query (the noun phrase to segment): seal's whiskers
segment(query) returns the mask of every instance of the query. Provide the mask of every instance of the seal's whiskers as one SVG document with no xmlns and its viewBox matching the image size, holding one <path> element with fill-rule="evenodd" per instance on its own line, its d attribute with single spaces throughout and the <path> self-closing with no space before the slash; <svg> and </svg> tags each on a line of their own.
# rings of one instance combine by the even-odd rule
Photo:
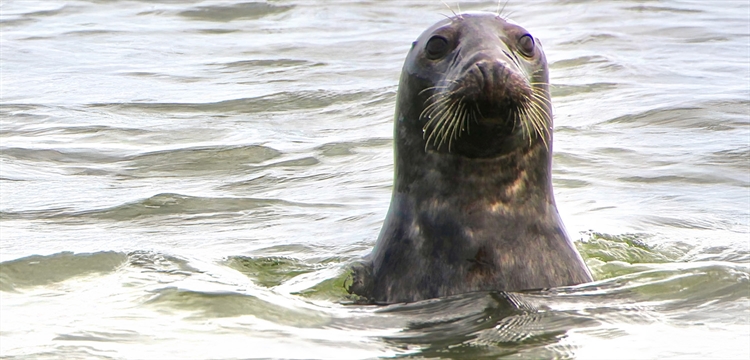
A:
<svg viewBox="0 0 750 360">
<path fill-rule="evenodd" d="M 423 115 L 420 117 L 426 117 L 428 121 L 423 128 L 423 138 L 427 135 L 427 140 L 425 146 L 425 152 L 428 144 L 435 139 L 434 145 L 437 141 L 436 135 L 440 136 L 440 132 L 438 131 L 442 126 L 445 121 L 445 115 L 451 106 L 444 106 L 448 103 L 452 103 L 451 98 L 446 96 L 438 99 L 436 101 L 423 111 Z"/>
<path fill-rule="evenodd" d="M 548 140 L 550 137 L 550 124 L 548 119 L 551 119 L 547 109 L 550 102 L 547 91 L 534 86 L 533 85 L 537 83 L 532 83 L 532 87 L 531 98 L 524 102 L 522 107 L 519 111 L 520 117 L 519 119 L 524 127 L 524 132 L 528 139 L 530 144 L 532 140 L 532 130 L 543 142 L 545 147 L 549 148 Z"/>
<path fill-rule="evenodd" d="M 447 109 L 447 111 L 443 113 L 444 120 L 439 124 L 441 124 L 438 134 L 439 141 L 436 147 L 439 149 L 444 144 L 447 139 L 448 133 L 450 129 L 450 122 L 453 117 L 455 113 L 454 109 L 455 109 L 458 102 L 454 99 L 450 102 L 450 106 Z M 447 121 L 449 126 L 445 126 Z M 450 146 L 449 149 L 450 152 Z"/>
<path fill-rule="evenodd" d="M 464 131 L 469 132 L 469 125 L 471 121 L 478 121 L 477 114 L 479 112 L 478 105 L 470 106 L 465 100 L 465 96 L 460 98 L 455 97 L 457 89 L 446 93 L 442 92 L 438 92 L 432 95 L 428 98 L 426 103 L 429 103 L 421 113 L 420 118 L 426 123 L 423 127 L 423 139 L 426 139 L 425 146 L 425 152 L 431 144 L 439 149 L 443 144 L 448 143 L 448 151 L 450 152 L 453 147 L 453 140 L 458 139 Z M 448 87 L 440 86 L 436 86 L 431 89 L 445 89 Z"/>
<path fill-rule="evenodd" d="M 457 102 L 459 105 L 455 115 L 452 118 L 452 123 L 451 125 L 452 129 L 448 147 L 449 151 L 452 147 L 452 143 L 453 139 L 457 139 L 460 134 L 463 122 L 465 103 L 463 103 L 463 98 Z"/>
</svg>

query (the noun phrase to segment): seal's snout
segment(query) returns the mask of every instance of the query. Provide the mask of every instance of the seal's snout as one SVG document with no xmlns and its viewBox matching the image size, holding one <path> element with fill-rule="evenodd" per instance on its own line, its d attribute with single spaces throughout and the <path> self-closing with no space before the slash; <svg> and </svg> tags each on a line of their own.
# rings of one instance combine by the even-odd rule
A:
<svg viewBox="0 0 750 360">
<path fill-rule="evenodd" d="M 425 140 L 425 150 L 431 144 L 439 150 L 443 144 L 448 144 L 448 152 L 452 149 L 454 141 L 460 138 L 464 132 L 470 134 L 470 127 L 475 124 L 486 127 L 496 132 L 496 137 L 509 135 L 517 128 L 522 128 L 529 114 L 539 111 L 529 108 L 534 100 L 534 91 L 524 73 L 511 58 L 504 54 L 497 56 L 498 51 L 489 51 L 485 49 L 463 60 L 436 85 L 426 89 L 435 92 L 427 96 L 420 118 L 423 122 L 422 133 Z"/>
<path fill-rule="evenodd" d="M 474 71 L 472 75 L 477 78 L 479 83 L 481 84 L 480 88 L 479 97 L 487 99 L 501 99 L 506 95 L 508 86 L 507 83 L 510 77 L 509 71 L 503 62 L 492 60 L 484 60 L 475 64 L 472 69 Z"/>
<path fill-rule="evenodd" d="M 467 100 L 475 103 L 483 115 L 493 117 L 519 106 L 531 97 L 531 89 L 525 77 L 513 66 L 502 59 L 483 57 L 470 63 L 454 83 L 456 96 L 462 97 Z"/>
</svg>

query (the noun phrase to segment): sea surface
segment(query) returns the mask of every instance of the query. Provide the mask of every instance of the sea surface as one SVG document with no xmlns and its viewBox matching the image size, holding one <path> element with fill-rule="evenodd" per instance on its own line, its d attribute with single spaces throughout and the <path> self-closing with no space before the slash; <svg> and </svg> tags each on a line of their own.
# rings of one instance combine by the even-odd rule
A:
<svg viewBox="0 0 750 360">
<path fill-rule="evenodd" d="M 744 0 L 492 1 L 330 0 L 234 1 L 3 0 L 0 4 L 0 357 L 7 359 L 366 359 L 394 357 L 412 359 L 750 359 L 750 2 Z M 392 122 L 399 75 L 408 48 L 424 29 L 455 11 L 499 11 L 541 40 L 550 66 L 555 125 L 553 178 L 557 203 L 566 227 L 596 278 L 593 284 L 523 293 L 476 293 L 409 304 L 366 306 L 353 304 L 344 289 L 349 266 L 374 245 L 389 204 L 393 177 Z"/>
</svg>

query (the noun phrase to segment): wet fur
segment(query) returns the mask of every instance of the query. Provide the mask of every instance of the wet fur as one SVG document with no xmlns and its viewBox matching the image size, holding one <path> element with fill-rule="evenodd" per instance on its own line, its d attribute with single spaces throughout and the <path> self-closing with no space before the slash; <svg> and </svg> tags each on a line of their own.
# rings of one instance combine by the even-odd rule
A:
<svg viewBox="0 0 750 360">
<path fill-rule="evenodd" d="M 408 302 L 481 290 L 500 290 L 509 291 L 555 287 L 591 281 L 590 273 L 568 238 L 555 206 L 551 182 L 551 117 L 546 61 L 540 47 L 528 59 L 517 56 L 513 41 L 526 31 L 493 14 L 461 14 L 432 26 L 419 38 L 407 57 L 399 86 L 394 133 L 395 151 L 394 188 L 389 211 L 374 250 L 362 262 L 354 266 L 349 291 L 367 302 L 381 303 Z M 443 59 L 427 60 L 421 50 L 433 34 L 449 35 L 455 48 Z"/>
</svg>

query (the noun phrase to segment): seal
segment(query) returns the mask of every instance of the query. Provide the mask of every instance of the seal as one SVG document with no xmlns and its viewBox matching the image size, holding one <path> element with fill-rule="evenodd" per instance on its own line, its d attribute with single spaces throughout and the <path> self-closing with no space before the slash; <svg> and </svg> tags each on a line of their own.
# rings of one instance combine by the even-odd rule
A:
<svg viewBox="0 0 750 360">
<path fill-rule="evenodd" d="M 551 178 L 552 144 L 552 122 L 546 58 L 540 43 L 522 27 L 491 13 L 463 13 L 441 21 L 429 28 L 413 43 L 405 61 L 398 90 L 394 129 L 395 174 L 391 203 L 379 237 L 371 253 L 353 267 L 348 291 L 368 303 L 410 302 L 476 291 L 517 291 L 572 285 L 592 281 L 590 272 L 567 235 L 555 204 Z"/>
</svg>

